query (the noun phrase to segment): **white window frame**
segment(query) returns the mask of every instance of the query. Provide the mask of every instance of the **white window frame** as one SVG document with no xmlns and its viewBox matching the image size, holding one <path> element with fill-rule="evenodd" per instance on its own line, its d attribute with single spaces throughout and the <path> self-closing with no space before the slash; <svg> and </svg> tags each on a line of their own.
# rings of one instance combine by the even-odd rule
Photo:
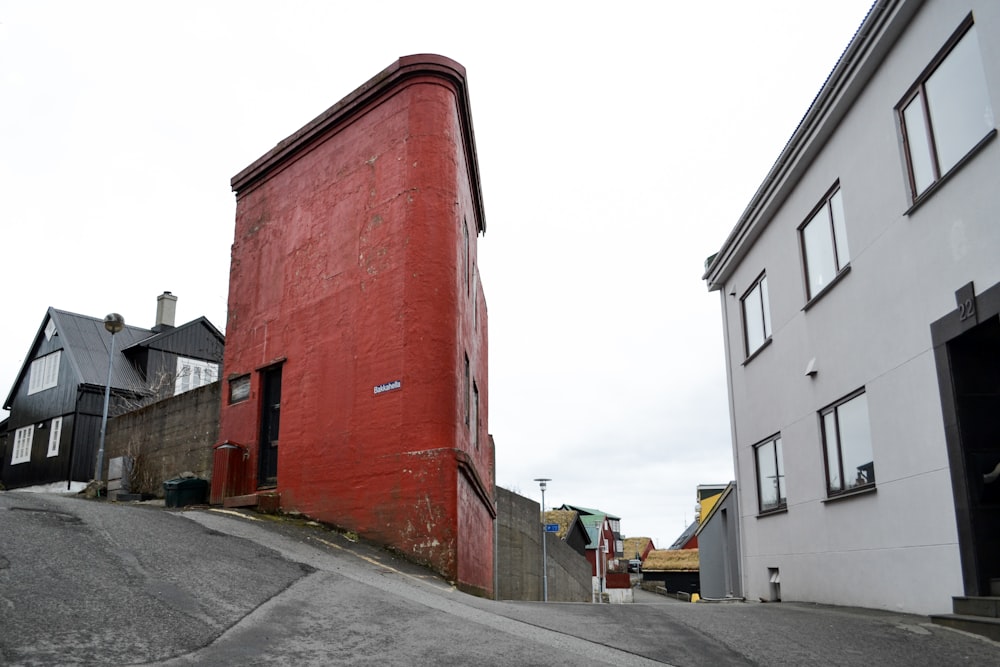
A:
<svg viewBox="0 0 1000 667">
<path fill-rule="evenodd" d="M 178 356 L 177 361 L 174 394 L 175 395 L 218 381 L 219 367 L 217 363 L 183 357 Z"/>
<path fill-rule="evenodd" d="M 44 390 L 56 387 L 58 385 L 58 381 L 61 353 L 61 349 L 36 359 L 32 362 L 29 373 L 29 377 L 28 396 Z"/>
<path fill-rule="evenodd" d="M 12 452 L 11 465 L 15 465 L 30 462 L 33 440 L 34 424 L 17 429 L 15 432 L 14 444 Z"/>
<path fill-rule="evenodd" d="M 59 455 L 60 444 L 63 419 L 62 417 L 55 417 L 50 424 L 50 431 L 49 435 L 47 457 L 54 457 Z"/>
</svg>

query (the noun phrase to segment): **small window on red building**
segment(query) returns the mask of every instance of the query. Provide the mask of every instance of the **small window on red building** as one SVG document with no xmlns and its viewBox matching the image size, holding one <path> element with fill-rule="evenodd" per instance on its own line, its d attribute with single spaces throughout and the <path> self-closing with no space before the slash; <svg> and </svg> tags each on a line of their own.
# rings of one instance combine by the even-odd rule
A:
<svg viewBox="0 0 1000 667">
<path fill-rule="evenodd" d="M 248 399 L 250 394 L 250 375 L 244 375 L 230 380 L 229 403 L 231 404 L 241 402 Z"/>
</svg>

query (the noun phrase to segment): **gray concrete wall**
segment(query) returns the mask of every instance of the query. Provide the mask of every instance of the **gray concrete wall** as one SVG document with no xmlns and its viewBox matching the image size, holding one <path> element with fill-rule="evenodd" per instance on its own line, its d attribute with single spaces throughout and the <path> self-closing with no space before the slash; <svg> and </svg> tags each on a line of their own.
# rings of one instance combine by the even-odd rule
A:
<svg viewBox="0 0 1000 667">
<path fill-rule="evenodd" d="M 700 595 L 704 598 L 742 597 L 742 588 L 740 578 L 740 556 L 738 546 L 738 533 L 739 517 L 736 491 L 728 494 L 713 511 L 707 522 L 703 524 L 698 535 Z"/>
<path fill-rule="evenodd" d="M 133 492 L 152 494 L 160 497 L 164 496 L 163 482 L 177 477 L 181 472 L 190 471 L 200 478 L 208 480 L 212 477 L 213 447 L 217 440 L 221 388 L 222 382 L 215 382 L 117 417 L 107 423 L 105 463 L 118 456 L 132 456 L 135 460 L 131 488 Z"/>
<path fill-rule="evenodd" d="M 540 521 L 540 507 L 538 503 L 497 486 L 497 598 L 503 600 L 542 601 L 542 541 L 543 527 Z M 591 570 L 587 559 L 552 534 L 547 534 L 546 559 L 548 567 L 548 601 L 591 602 Z"/>
</svg>

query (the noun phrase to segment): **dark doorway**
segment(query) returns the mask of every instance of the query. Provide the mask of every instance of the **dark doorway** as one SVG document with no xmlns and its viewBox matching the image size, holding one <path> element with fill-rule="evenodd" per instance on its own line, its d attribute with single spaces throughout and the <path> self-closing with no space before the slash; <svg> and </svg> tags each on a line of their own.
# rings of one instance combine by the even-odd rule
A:
<svg viewBox="0 0 1000 667">
<path fill-rule="evenodd" d="M 258 479 L 260 487 L 277 486 L 279 431 L 281 392 L 281 366 L 262 371 L 262 399 L 260 441 L 259 472 Z"/>
<path fill-rule="evenodd" d="M 1000 318 L 993 316 L 947 342 L 955 415 L 954 427 L 960 446 L 961 457 L 952 460 L 954 478 L 960 475 L 964 479 L 966 508 L 955 490 L 959 515 L 961 548 L 966 576 L 967 593 L 973 595 L 991 595 L 991 581 L 1000 584 Z"/>
</svg>

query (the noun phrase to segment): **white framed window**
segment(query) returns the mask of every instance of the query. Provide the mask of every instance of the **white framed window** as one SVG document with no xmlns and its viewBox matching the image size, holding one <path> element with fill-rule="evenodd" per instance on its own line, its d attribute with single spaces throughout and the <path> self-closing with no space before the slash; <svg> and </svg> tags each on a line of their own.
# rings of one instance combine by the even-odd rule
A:
<svg viewBox="0 0 1000 667">
<path fill-rule="evenodd" d="M 34 425 L 30 425 L 16 430 L 11 460 L 11 465 L 23 463 L 30 461 L 33 438 Z"/>
<path fill-rule="evenodd" d="M 912 197 L 914 201 L 948 173 L 978 146 L 995 128 L 995 120 L 988 93 L 976 29 L 970 15 L 896 107 L 905 145 L 905 152 Z"/>
<path fill-rule="evenodd" d="M 61 349 L 52 353 L 34 360 L 30 366 L 28 395 L 30 395 L 57 386 L 61 353 Z"/>
<path fill-rule="evenodd" d="M 60 443 L 63 417 L 56 417 L 51 421 L 50 428 L 47 457 L 51 457 L 58 456 L 60 447 Z"/>
<path fill-rule="evenodd" d="M 781 436 L 775 436 L 753 447 L 756 466 L 758 491 L 759 513 L 763 514 L 783 509 L 787 506 Z"/>
<path fill-rule="evenodd" d="M 218 378 L 219 365 L 216 363 L 182 357 L 178 357 L 176 374 L 174 396 L 193 389 L 215 382 Z"/>
<path fill-rule="evenodd" d="M 875 475 L 866 395 L 863 389 L 820 411 L 827 471 L 828 495 L 834 495 L 875 485 Z"/>
<path fill-rule="evenodd" d="M 842 196 L 839 186 L 835 186 L 809 218 L 800 228 L 800 236 L 804 259 L 807 289 L 807 298 L 813 298 L 829 285 L 848 266 L 849 260 Z"/>
<path fill-rule="evenodd" d="M 745 349 L 748 359 L 771 338 L 771 326 L 766 274 L 762 274 L 744 295 L 741 300 L 743 315 Z"/>
</svg>

